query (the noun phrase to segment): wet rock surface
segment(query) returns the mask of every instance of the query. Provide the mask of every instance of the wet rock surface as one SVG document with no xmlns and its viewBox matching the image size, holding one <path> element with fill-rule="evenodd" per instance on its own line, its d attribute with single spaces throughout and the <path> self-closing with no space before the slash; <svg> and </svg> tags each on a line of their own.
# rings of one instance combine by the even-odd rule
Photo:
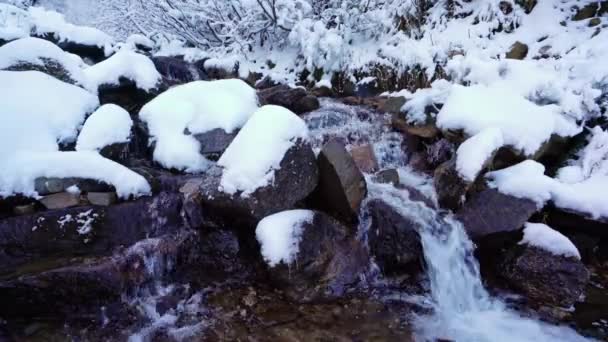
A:
<svg viewBox="0 0 608 342">
<path fill-rule="evenodd" d="M 258 97 L 261 105 L 269 104 L 282 106 L 297 114 L 301 114 L 315 110 L 319 108 L 319 102 L 315 96 L 308 94 L 304 88 L 292 88 L 287 85 L 278 85 L 272 87 L 266 88 L 258 91 Z"/>
</svg>

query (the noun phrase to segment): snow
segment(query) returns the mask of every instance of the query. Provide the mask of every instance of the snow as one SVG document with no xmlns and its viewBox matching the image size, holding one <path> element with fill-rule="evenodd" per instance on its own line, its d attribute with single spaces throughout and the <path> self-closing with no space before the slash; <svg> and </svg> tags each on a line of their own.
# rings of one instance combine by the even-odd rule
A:
<svg viewBox="0 0 608 342">
<path fill-rule="evenodd" d="M 185 170 L 191 172 L 201 171 L 207 168 L 209 162 L 199 153 L 200 143 L 193 137 L 184 133 L 185 129 L 194 134 L 204 133 L 215 129 L 220 128 L 230 133 L 242 127 L 258 107 L 256 91 L 241 80 L 231 79 L 214 81 L 197 81 L 172 88 L 158 96 L 143 107 L 139 114 L 140 118 L 147 123 L 151 137 L 155 143 L 154 159 L 165 167 Z"/>
<path fill-rule="evenodd" d="M 35 71 L 16 72 L 0 71 L 0 84 L 11 85 L 0 92 L 0 102 L 2 106 L 0 113 L 0 196 L 5 197 L 18 193 L 33 197 L 37 196 L 34 186 L 35 179 L 39 177 L 79 177 L 99 180 L 115 186 L 119 196 L 124 197 L 149 193 L 150 187 L 144 178 L 121 165 L 100 156 L 94 152 L 59 152 L 58 143 L 69 143 L 75 141 L 79 129 L 88 113 L 92 112 L 100 105 L 97 97 L 83 89 L 60 81 L 43 73 Z"/>
<path fill-rule="evenodd" d="M 291 264 L 295 259 L 299 251 L 299 244 L 301 240 L 304 226 L 307 224 L 311 224 L 314 218 L 314 212 L 309 210 L 289 210 L 268 216 L 259 222 L 256 229 L 256 237 L 261 246 L 261 253 L 264 259 L 270 267 L 274 267 L 282 262 L 287 265 Z"/>
<path fill-rule="evenodd" d="M 495 127 L 491 127 L 483 130 L 479 133 L 468 139 L 459 146 L 457 150 L 456 169 L 465 181 L 473 182 L 485 164 L 492 156 L 494 152 L 504 144 L 501 130 Z"/>
<path fill-rule="evenodd" d="M 31 18 L 33 25 L 33 33 L 40 36 L 50 34 L 60 42 L 73 42 L 79 44 L 98 47 L 104 49 L 106 56 L 110 55 L 113 50 L 114 39 L 107 34 L 93 27 L 81 26 L 77 26 L 70 23 L 66 22 L 63 15 L 54 11 L 48 11 L 41 7 L 30 7 L 28 12 Z"/>
<path fill-rule="evenodd" d="M 123 77 L 135 83 L 138 88 L 147 91 L 154 89 L 158 84 L 162 77 L 155 68 L 154 64 L 148 57 L 129 50 L 121 50 L 106 60 L 85 69 L 84 72 L 88 80 L 90 89 L 97 89 L 103 85 L 119 85 L 120 78 Z"/>
<path fill-rule="evenodd" d="M 85 64 L 79 56 L 65 52 L 54 44 L 43 39 L 27 37 L 10 42 L 0 48 L 0 69 L 5 69 L 23 63 L 27 63 L 40 66 L 46 65 L 44 59 L 48 59 L 59 63 L 69 74 L 72 79 L 82 85 L 86 83 L 82 69 Z"/>
<path fill-rule="evenodd" d="M 580 253 L 574 244 L 565 236 L 545 224 L 537 223 L 526 223 L 524 227 L 524 237 L 518 244 L 525 244 L 543 249 L 555 255 L 575 258 L 580 260 Z"/>
<path fill-rule="evenodd" d="M 220 185 L 220 190 L 233 195 L 239 191 L 241 196 L 247 196 L 259 188 L 271 184 L 274 178 L 275 171 L 280 170 L 280 164 L 286 152 L 299 141 L 308 141 L 308 129 L 306 123 L 294 113 L 282 107 L 267 104 L 256 111 L 235 138 L 220 158 L 217 164 L 224 168 Z"/>
<path fill-rule="evenodd" d="M 0 40 L 10 41 L 11 40 L 22 38 L 29 36 L 32 25 L 29 16 L 27 12 L 14 6 L 8 4 L 0 3 Z"/>
<path fill-rule="evenodd" d="M 94 151 L 98 151 L 106 146 L 118 143 L 128 142 L 130 136 L 133 123 L 128 112 L 117 105 L 111 104 L 106 104 L 97 109 L 92 115 L 88 117 L 78 137 L 76 148 L 77 151 L 84 151 L 89 150 Z"/>
</svg>

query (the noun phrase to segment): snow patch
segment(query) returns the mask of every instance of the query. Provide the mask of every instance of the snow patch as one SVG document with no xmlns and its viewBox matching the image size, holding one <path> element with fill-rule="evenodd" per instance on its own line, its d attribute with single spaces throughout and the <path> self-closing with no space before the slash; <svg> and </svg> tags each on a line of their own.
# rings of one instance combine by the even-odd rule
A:
<svg viewBox="0 0 608 342">
<path fill-rule="evenodd" d="M 128 142 L 131 132 L 133 122 L 128 112 L 119 106 L 112 104 L 106 104 L 97 109 L 92 115 L 88 117 L 79 135 L 76 146 L 76 151 L 86 151 L 84 150 L 98 151 L 107 146 L 117 143 L 121 143 Z"/>
<path fill-rule="evenodd" d="M 301 240 L 304 226 L 312 223 L 315 213 L 310 210 L 289 210 L 268 216 L 259 222 L 256 229 L 256 237 L 261 246 L 261 253 L 267 263 L 270 267 L 274 267 L 282 262 L 288 265 L 294 261 L 299 251 L 299 244 Z"/>
<path fill-rule="evenodd" d="M 132 51 L 126 50 L 121 50 L 106 60 L 87 68 L 84 71 L 89 83 L 89 87 L 96 90 L 103 85 L 119 85 L 121 76 L 135 83 L 138 88 L 147 91 L 154 89 L 158 84 L 162 78 L 160 74 L 156 69 L 153 62 L 147 57 Z"/>
<path fill-rule="evenodd" d="M 479 133 L 468 139 L 459 146 L 457 150 L 456 169 L 459 173 L 466 181 L 473 182 L 485 164 L 492 156 L 494 152 L 504 144 L 503 138 L 501 130 L 495 127 L 491 127 L 483 130 Z"/>
<path fill-rule="evenodd" d="M 286 152 L 299 141 L 308 141 L 308 129 L 306 123 L 300 118 L 289 110 L 278 106 L 268 105 L 262 107 L 256 111 L 235 138 L 218 161 L 218 165 L 224 167 L 220 187 L 221 191 L 231 194 L 241 192 L 241 196 L 247 196 L 259 188 L 271 184 L 274 178 L 275 171 L 280 169 L 280 164 Z"/>
<path fill-rule="evenodd" d="M 191 172 L 201 171 L 207 168 L 209 162 L 199 153 L 200 144 L 191 134 L 185 134 L 186 130 L 192 134 L 204 133 L 219 128 L 229 133 L 243 126 L 258 107 L 257 96 L 255 90 L 241 80 L 232 79 L 213 81 L 197 81 L 172 88 L 158 96 L 143 107 L 139 114 L 140 118 L 147 123 L 151 137 L 156 143 L 154 154 L 154 159 L 165 167 L 185 170 Z"/>
<path fill-rule="evenodd" d="M 0 40 L 8 41 L 26 37 L 30 35 L 32 24 L 28 13 L 21 9 L 8 4 L 0 3 Z"/>
<path fill-rule="evenodd" d="M 575 245 L 564 235 L 544 224 L 538 223 L 526 223 L 524 227 L 524 238 L 518 243 L 537 247 L 547 251 L 555 255 L 569 257 L 573 257 L 580 260 L 581 257 L 579 252 Z"/>
</svg>

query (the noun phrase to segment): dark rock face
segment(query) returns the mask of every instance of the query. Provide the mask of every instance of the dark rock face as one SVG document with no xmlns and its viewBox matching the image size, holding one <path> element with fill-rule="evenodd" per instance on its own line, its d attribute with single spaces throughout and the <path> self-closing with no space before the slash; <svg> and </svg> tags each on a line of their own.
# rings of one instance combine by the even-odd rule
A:
<svg viewBox="0 0 608 342">
<path fill-rule="evenodd" d="M 67 258 L 82 255 L 102 255 L 121 245 L 127 246 L 147 237 L 153 237 L 174 231 L 183 224 L 180 214 L 182 200 L 180 196 L 175 194 L 162 193 L 156 197 L 150 197 L 109 207 L 81 207 L 47 211 L 36 214 L 8 218 L 0 221 L 0 275 L 18 272 L 19 268 L 29 263 L 35 263 L 39 260 L 47 258 Z"/>
<path fill-rule="evenodd" d="M 111 103 L 118 105 L 126 110 L 131 114 L 138 113 L 141 108 L 148 102 L 168 88 L 167 84 L 162 82 L 157 85 L 155 89 L 147 91 L 137 88 L 136 83 L 123 77 L 120 77 L 118 85 L 105 84 L 100 86 L 98 90 L 100 105 Z"/>
<path fill-rule="evenodd" d="M 268 215 L 289 209 L 293 209 L 311 193 L 317 185 L 319 176 L 314 153 L 308 143 L 298 142 L 287 151 L 280 164 L 280 169 L 275 172 L 273 184 L 258 189 L 245 198 L 239 194 L 231 195 L 220 191 L 221 169 L 217 168 L 208 171 L 200 188 L 201 194 L 200 198 L 203 214 L 217 225 L 233 224 L 254 227 L 257 222 Z"/>
<path fill-rule="evenodd" d="M 61 64 L 54 60 L 46 58 L 41 58 L 45 65 L 39 65 L 27 63 L 22 63 L 16 64 L 5 69 L 5 70 L 10 71 L 39 71 L 56 78 L 61 81 L 74 85 L 78 83 L 73 79 L 71 75 Z"/>
<path fill-rule="evenodd" d="M 75 178 L 59 178 L 53 177 L 49 178 L 45 177 L 40 177 L 35 180 L 35 191 L 42 196 L 66 191 L 69 187 L 76 186 L 83 192 L 107 192 L 114 191 L 113 186 L 108 185 L 108 184 L 91 179 Z"/>
<path fill-rule="evenodd" d="M 355 95 L 358 97 L 371 97 L 376 96 L 382 93 L 383 92 L 380 88 L 376 79 L 375 78 L 372 80 L 370 80 L 366 82 L 359 82 L 356 84 Z"/>
<path fill-rule="evenodd" d="M 576 21 L 588 19 L 596 16 L 600 16 L 608 12 L 608 1 L 598 1 L 596 2 L 590 3 L 583 7 L 577 10 L 576 14 L 573 16 L 572 20 Z"/>
<path fill-rule="evenodd" d="M 286 108 L 297 114 L 301 114 L 318 109 L 320 105 L 316 97 L 307 93 L 305 89 L 301 88 L 292 88 L 287 85 L 280 85 L 269 88 L 258 90 L 258 97 L 261 105 L 278 105 Z"/>
<path fill-rule="evenodd" d="M 296 258 L 289 266 L 282 263 L 272 268 L 269 272 L 270 277 L 291 299 L 297 302 L 310 302 L 337 298 L 343 296 L 348 289 L 359 282 L 359 275 L 366 269 L 369 259 L 362 245 L 348 234 L 348 229 L 329 216 L 320 212 L 316 212 L 312 223 L 304 225 L 298 253 Z"/>
<path fill-rule="evenodd" d="M 395 169 L 387 169 L 379 171 L 374 178 L 377 182 L 385 184 L 393 184 L 393 186 L 397 186 L 400 182 L 400 177 L 398 171 Z"/>
<path fill-rule="evenodd" d="M 506 53 L 506 58 L 509 59 L 516 59 L 520 60 L 525 58 L 527 56 L 528 52 L 529 49 L 527 45 L 522 43 L 518 41 L 519 42 L 516 42 L 511 46 L 510 51 Z"/>
<path fill-rule="evenodd" d="M 397 274 L 412 273 L 421 270 L 421 266 L 423 261 L 423 254 L 422 247 L 419 235 L 415 228 L 415 223 L 399 214 L 392 207 L 381 200 L 373 200 L 368 203 L 368 208 L 371 221 L 368 234 L 370 252 L 375 258 L 376 263 L 385 274 Z"/>
<path fill-rule="evenodd" d="M 400 132 L 407 134 L 413 135 L 421 138 L 428 139 L 433 139 L 439 135 L 439 130 L 436 126 L 434 122 L 430 122 L 425 124 L 415 125 L 409 123 L 404 119 L 404 114 L 397 112 L 392 115 L 392 125 L 394 129 Z"/>
<path fill-rule="evenodd" d="M 196 80 L 205 79 L 204 75 L 200 75 L 200 71 L 192 64 L 180 58 L 159 56 L 153 56 L 151 59 L 159 73 L 172 85 L 176 85 L 191 82 Z"/>
<path fill-rule="evenodd" d="M 130 155 L 129 150 L 130 142 L 126 142 L 124 143 L 117 143 L 105 146 L 99 151 L 100 155 L 106 158 L 117 162 L 121 164 L 125 164 L 128 160 Z"/>
<path fill-rule="evenodd" d="M 365 179 L 355 162 L 342 143 L 334 139 L 327 143 L 323 148 L 318 158 L 319 176 L 319 185 L 315 193 L 314 201 L 317 206 L 327 212 L 349 223 L 356 221 L 361 204 L 367 193 L 367 187 Z"/>
<path fill-rule="evenodd" d="M 530 298 L 541 303 L 568 307 L 572 305 L 578 300 L 590 278 L 589 272 L 579 260 L 555 255 L 535 247 L 529 247 L 519 245 L 510 250 L 501 266 L 501 276 L 507 280 L 510 286 L 522 292 Z"/>
<path fill-rule="evenodd" d="M 94 45 L 87 45 L 78 43 L 60 38 L 55 34 L 50 33 L 42 35 L 36 37 L 47 40 L 55 44 L 65 51 L 71 53 L 75 54 L 79 56 L 84 59 L 88 59 L 94 63 L 97 63 L 102 61 L 109 57 L 105 52 L 105 49 L 102 47 Z"/>
<path fill-rule="evenodd" d="M 448 209 L 455 210 L 461 207 L 465 200 L 465 197 L 471 185 L 462 179 L 455 168 L 455 158 L 442 164 L 434 171 L 434 182 L 437 193 L 437 197 L 440 207 Z"/>
<path fill-rule="evenodd" d="M 210 160 L 218 160 L 221 155 L 225 151 L 232 141 L 236 136 L 238 132 L 228 133 L 220 128 L 218 128 L 204 133 L 198 134 L 194 134 L 193 137 L 200 142 L 200 153 Z"/>
<path fill-rule="evenodd" d="M 532 200 L 518 198 L 500 193 L 495 189 L 486 189 L 472 196 L 460 210 L 456 213 L 456 218 L 463 223 L 467 233 L 471 239 L 476 240 L 493 234 L 517 231 L 522 227 L 537 210 L 536 204 Z"/>
</svg>

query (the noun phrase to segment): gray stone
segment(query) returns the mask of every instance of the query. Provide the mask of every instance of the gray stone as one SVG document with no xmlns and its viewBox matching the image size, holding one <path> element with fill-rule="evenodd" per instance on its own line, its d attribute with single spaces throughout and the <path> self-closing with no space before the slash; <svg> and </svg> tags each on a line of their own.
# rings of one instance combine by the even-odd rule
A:
<svg viewBox="0 0 608 342">
<path fill-rule="evenodd" d="M 50 209 L 62 209 L 77 206 L 80 204 L 80 195 L 72 193 L 66 192 L 57 193 L 48 195 L 43 197 L 40 201 L 45 208 Z"/>
<path fill-rule="evenodd" d="M 89 202 L 93 205 L 102 206 L 109 206 L 116 203 L 117 201 L 117 196 L 115 192 L 90 192 L 88 193 L 87 194 L 87 198 Z"/>
<path fill-rule="evenodd" d="M 200 145 L 200 153 L 209 159 L 213 160 L 217 160 L 221 155 L 225 151 L 232 141 L 236 136 L 238 132 L 227 133 L 227 132 L 220 128 L 218 128 L 204 133 L 194 134 L 193 137 L 199 141 Z"/>
<path fill-rule="evenodd" d="M 387 169 L 380 171 L 375 175 L 374 180 L 380 183 L 391 184 L 395 186 L 399 184 L 400 183 L 400 179 L 398 171 L 395 169 Z"/>
</svg>

